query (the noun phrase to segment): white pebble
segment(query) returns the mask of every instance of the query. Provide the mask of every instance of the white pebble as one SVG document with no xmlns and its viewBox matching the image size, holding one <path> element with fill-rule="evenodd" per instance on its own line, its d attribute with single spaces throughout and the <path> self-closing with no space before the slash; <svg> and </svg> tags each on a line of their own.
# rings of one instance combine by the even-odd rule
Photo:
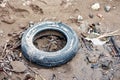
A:
<svg viewBox="0 0 120 80">
<path fill-rule="evenodd" d="M 110 11 L 111 7 L 109 6 L 105 6 L 105 11 L 108 12 Z"/>
<path fill-rule="evenodd" d="M 82 21 L 83 19 L 84 18 L 80 15 L 78 15 L 78 22 Z"/>
<path fill-rule="evenodd" d="M 100 4 L 99 3 L 95 3 L 90 7 L 94 10 L 99 10 L 100 8 Z"/>
</svg>

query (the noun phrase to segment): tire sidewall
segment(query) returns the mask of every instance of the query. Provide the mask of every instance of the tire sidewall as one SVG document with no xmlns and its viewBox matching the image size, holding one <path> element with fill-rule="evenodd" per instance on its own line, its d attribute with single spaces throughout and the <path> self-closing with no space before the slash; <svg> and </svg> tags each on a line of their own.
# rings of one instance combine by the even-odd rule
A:
<svg viewBox="0 0 120 80">
<path fill-rule="evenodd" d="M 53 66 L 57 66 L 65 63 L 72 59 L 73 55 L 74 57 L 78 50 L 78 45 L 79 41 L 77 36 L 75 32 L 68 26 L 64 24 L 57 22 L 42 22 L 42 23 L 34 25 L 32 28 L 31 26 L 28 30 L 27 29 L 23 35 L 21 43 L 21 49 L 22 47 L 23 54 L 27 59 L 40 65 L 49 67 Z M 67 38 L 67 42 L 64 48 L 55 52 L 47 52 L 37 49 L 33 43 L 33 42 L 35 35 L 44 30 L 50 30 L 48 29 L 53 30 L 54 30 L 62 32 L 66 37 Z"/>
</svg>

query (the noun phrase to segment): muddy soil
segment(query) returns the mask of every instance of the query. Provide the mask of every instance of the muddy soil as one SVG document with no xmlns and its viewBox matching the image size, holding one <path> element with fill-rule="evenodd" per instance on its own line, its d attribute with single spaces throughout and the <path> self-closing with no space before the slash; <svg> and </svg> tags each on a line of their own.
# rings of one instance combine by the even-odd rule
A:
<svg viewBox="0 0 120 80">
<path fill-rule="evenodd" d="M 93 24 L 93 23 L 98 25 L 96 26 L 99 26 L 101 33 L 105 33 L 114 31 L 120 29 L 120 0 L 53 0 L 2 0 L 0 2 L 0 80 L 5 80 L 10 78 L 10 80 L 34 80 L 30 75 L 34 76 L 35 73 L 39 74 L 42 78 L 37 78 L 36 80 L 120 80 L 120 64 L 119 55 L 117 57 L 113 56 L 117 53 L 115 51 L 111 52 L 109 48 L 108 49 L 109 43 L 108 45 L 100 46 L 92 46 L 92 50 L 89 50 L 85 45 L 81 39 L 81 32 L 82 32 L 79 27 L 83 23 Z M 54 21 L 66 23 L 68 25 L 76 32 L 80 39 L 80 44 L 81 42 L 80 48 L 76 56 L 69 62 L 59 67 L 49 68 L 45 68 L 37 65 L 26 60 L 22 54 L 20 50 L 20 44 L 19 46 L 20 40 L 20 35 L 19 34 L 29 27 L 29 23 L 38 23 L 43 21 Z M 5 62 L 7 60 L 10 61 L 22 61 L 17 63 L 21 63 L 22 62 L 26 64 L 22 66 L 21 67 L 25 69 L 23 69 L 18 72 L 11 70 L 10 62 Z M 96 2 L 100 3 L 100 9 L 96 11 L 97 10 L 92 10 L 91 7 Z M 107 5 L 111 6 L 111 10 L 108 12 L 105 11 L 103 7 Z M 120 37 L 118 36 L 117 35 L 115 39 L 118 45 L 119 47 L 120 45 Z M 81 15 L 83 18 L 81 22 L 79 24 L 77 21 L 78 15 Z M 9 50 L 5 50 L 5 46 L 8 41 L 11 41 L 11 43 L 8 43 L 7 48 Z M 11 56 L 11 54 L 15 54 L 15 57 L 9 58 L 8 54 Z M 6 67 L 6 73 L 2 68 L 2 66 Z M 4 57 L 8 56 L 8 57 L 3 60 L 3 61 L 1 60 L 4 55 Z M 5 64 L 1 66 L 1 61 L 2 63 L 4 60 Z M 12 66 L 16 66 L 19 67 L 17 65 L 11 64 Z M 6 53 L 4 52 L 6 51 L 7 54 L 3 54 L 1 53 Z M 13 52 L 12 49 L 16 49 Z M 90 16 L 92 13 L 92 17 Z M 28 68 L 26 71 L 26 67 Z"/>
</svg>

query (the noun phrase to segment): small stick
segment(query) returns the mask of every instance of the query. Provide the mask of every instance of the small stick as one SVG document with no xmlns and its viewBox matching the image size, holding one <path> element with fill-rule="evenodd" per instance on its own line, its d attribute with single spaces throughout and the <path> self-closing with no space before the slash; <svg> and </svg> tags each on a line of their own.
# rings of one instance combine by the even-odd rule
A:
<svg viewBox="0 0 120 80">
<path fill-rule="evenodd" d="M 88 45 L 86 41 L 82 36 L 81 39 L 83 42 L 86 48 L 90 51 L 92 50 L 89 44 Z"/>
<path fill-rule="evenodd" d="M 112 47 L 111 46 L 112 53 L 110 53 L 114 56 L 115 56 L 116 52 L 114 48 Z"/>
<path fill-rule="evenodd" d="M 111 37 L 110 40 L 116 53 L 119 58 L 120 56 L 120 50 L 113 37 Z"/>
<path fill-rule="evenodd" d="M 120 29 L 109 33 L 104 33 L 106 34 L 101 35 L 98 37 L 97 38 L 99 39 L 105 37 L 113 36 L 120 35 L 120 34 L 118 34 L 116 33 L 120 31 Z"/>
<path fill-rule="evenodd" d="M 3 57 L 4 60 L 8 54 L 7 52 Z"/>
<path fill-rule="evenodd" d="M 2 54 L 2 58 L 3 56 L 3 55 L 6 50 L 8 43 L 6 41 L 6 45 L 5 43 L 4 48 Z"/>
</svg>

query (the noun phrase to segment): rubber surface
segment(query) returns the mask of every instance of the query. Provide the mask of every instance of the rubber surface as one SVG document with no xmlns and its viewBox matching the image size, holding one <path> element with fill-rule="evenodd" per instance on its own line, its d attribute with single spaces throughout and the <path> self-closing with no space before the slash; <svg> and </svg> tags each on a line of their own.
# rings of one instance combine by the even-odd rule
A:
<svg viewBox="0 0 120 80">
<path fill-rule="evenodd" d="M 58 22 L 42 22 L 42 23 L 34 25 L 26 30 L 23 35 L 22 37 L 21 46 L 22 51 L 24 56 L 29 60 L 39 65 L 47 67 L 59 66 L 67 62 L 72 59 L 75 55 L 77 53 L 78 49 L 79 42 L 78 37 L 74 31 L 68 26 L 62 23 Z M 59 31 L 63 33 L 66 37 L 67 38 L 67 42 L 64 48 L 55 52 L 47 52 L 37 49 L 33 43 L 34 37 L 35 35 L 44 30 L 49 30 L 47 29 Z"/>
</svg>

